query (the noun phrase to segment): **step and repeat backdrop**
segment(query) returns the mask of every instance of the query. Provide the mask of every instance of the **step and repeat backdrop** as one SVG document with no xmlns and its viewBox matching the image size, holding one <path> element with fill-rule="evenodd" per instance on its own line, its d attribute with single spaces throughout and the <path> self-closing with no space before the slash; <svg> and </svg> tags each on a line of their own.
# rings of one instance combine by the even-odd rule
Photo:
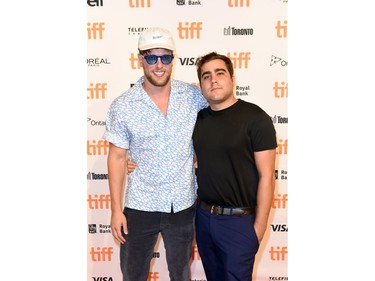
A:
<svg viewBox="0 0 375 281">
<path fill-rule="evenodd" d="M 288 224 L 287 220 L 288 204 L 288 167 L 287 163 L 288 151 L 288 113 L 287 109 L 288 95 L 288 81 L 287 76 L 288 60 L 287 45 L 288 35 L 287 0 L 200 0 L 196 1 L 180 0 L 87 0 L 87 248 L 87 281 L 122 281 L 122 276 L 119 265 L 119 245 L 115 243 L 110 230 L 110 197 L 108 185 L 107 165 L 108 143 L 101 138 L 105 130 L 105 116 L 111 101 L 128 89 L 143 73 L 137 58 L 137 44 L 140 33 L 147 28 L 157 26 L 167 28 L 174 36 L 176 47 L 173 78 L 198 85 L 195 62 L 198 57 L 212 51 L 224 54 L 231 58 L 235 68 L 236 84 L 235 93 L 236 97 L 259 105 L 269 114 L 275 125 L 278 143 L 275 175 L 276 179 L 276 188 L 268 228 L 256 259 L 254 274 L 254 281 L 288 280 Z M 149 280 L 169 281 L 163 242 L 159 236 L 150 268 Z M 191 281 L 206 281 L 198 250 L 196 244 L 192 249 Z"/>
</svg>

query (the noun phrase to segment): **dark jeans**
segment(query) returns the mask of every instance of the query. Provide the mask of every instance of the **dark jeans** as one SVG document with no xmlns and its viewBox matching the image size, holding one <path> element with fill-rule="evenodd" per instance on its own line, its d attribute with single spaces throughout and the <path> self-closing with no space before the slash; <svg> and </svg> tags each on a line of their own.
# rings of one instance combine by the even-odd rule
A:
<svg viewBox="0 0 375 281">
<path fill-rule="evenodd" d="M 207 281 L 251 281 L 255 256 L 259 248 L 259 244 L 254 227 L 255 214 L 239 216 L 231 216 L 213 215 L 205 211 L 197 206 L 196 217 L 196 239 L 198 250 L 200 254 Z"/>
<path fill-rule="evenodd" d="M 147 281 L 150 267 L 150 263 L 159 232 L 161 233 L 164 244 L 170 279 L 172 281 L 190 281 L 190 264 L 192 252 L 192 244 L 194 237 L 195 204 L 193 206 L 185 210 L 175 213 L 148 212 L 125 208 L 124 213 L 127 219 L 128 229 L 128 235 L 125 235 L 126 242 L 120 246 L 120 258 L 121 268 L 123 275 L 123 281 Z"/>
</svg>

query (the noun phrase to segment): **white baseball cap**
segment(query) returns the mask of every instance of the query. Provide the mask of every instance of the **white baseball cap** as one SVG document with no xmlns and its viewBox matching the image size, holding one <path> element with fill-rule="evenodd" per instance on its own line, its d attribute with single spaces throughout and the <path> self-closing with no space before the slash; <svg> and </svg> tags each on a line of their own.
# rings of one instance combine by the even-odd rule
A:
<svg viewBox="0 0 375 281">
<path fill-rule="evenodd" d="M 156 27 L 154 28 L 149 28 L 142 32 L 139 38 L 138 45 L 138 49 L 142 51 L 151 49 L 156 48 L 162 48 L 174 51 L 175 49 L 174 41 L 171 33 L 167 30 L 162 28 Z"/>
</svg>

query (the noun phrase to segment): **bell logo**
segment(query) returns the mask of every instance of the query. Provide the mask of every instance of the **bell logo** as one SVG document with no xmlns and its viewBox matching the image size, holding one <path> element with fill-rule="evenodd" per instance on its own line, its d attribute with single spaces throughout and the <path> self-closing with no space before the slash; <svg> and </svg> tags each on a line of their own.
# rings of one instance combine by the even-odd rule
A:
<svg viewBox="0 0 375 281">
<path fill-rule="evenodd" d="M 276 26 L 275 27 L 275 28 L 277 32 L 276 36 L 279 38 L 287 38 L 287 30 L 288 26 L 287 25 L 288 21 L 286 20 L 283 21 L 284 25 L 281 25 L 281 23 L 282 22 L 278 21 Z"/>
<path fill-rule="evenodd" d="M 105 30 L 104 25 L 106 23 L 100 22 L 101 23 L 95 22 L 94 22 L 91 27 L 91 23 L 87 23 L 87 27 L 88 39 L 103 39 L 103 31 Z"/>
<path fill-rule="evenodd" d="M 147 5 L 146 7 L 150 7 L 151 6 L 150 2 L 152 1 L 149 0 L 145 1 L 143 0 L 129 0 L 129 7 L 132 8 L 143 8 Z M 146 4 L 144 3 L 146 2 Z"/>
<path fill-rule="evenodd" d="M 280 246 L 274 247 L 272 246 L 270 249 L 269 254 L 270 252 L 270 259 L 273 261 L 285 261 L 287 258 L 288 248 L 284 246 L 282 247 L 278 247 Z"/>
<path fill-rule="evenodd" d="M 200 37 L 200 32 L 202 29 L 202 22 L 194 22 L 188 23 L 190 22 L 185 22 L 185 27 L 183 27 L 181 22 L 180 21 L 177 29 L 178 31 L 178 35 L 180 39 L 192 39 L 196 38 L 199 39 Z"/>
<path fill-rule="evenodd" d="M 113 251 L 113 247 L 101 247 L 103 248 L 98 247 L 97 246 L 96 251 L 94 247 L 91 247 L 90 253 L 91 261 L 95 262 L 110 261 L 112 260 Z"/>
<path fill-rule="evenodd" d="M 251 6 L 250 5 L 250 0 L 245 0 L 247 1 L 241 0 L 228 0 L 228 6 L 231 7 L 244 7 L 244 5 L 247 7 Z"/>
</svg>

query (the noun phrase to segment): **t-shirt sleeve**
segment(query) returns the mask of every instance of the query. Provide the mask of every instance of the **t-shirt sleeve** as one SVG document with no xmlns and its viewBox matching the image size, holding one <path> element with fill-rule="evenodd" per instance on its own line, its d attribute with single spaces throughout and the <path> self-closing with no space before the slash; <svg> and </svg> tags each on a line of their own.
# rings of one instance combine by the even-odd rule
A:
<svg viewBox="0 0 375 281">
<path fill-rule="evenodd" d="M 273 149 L 277 147 L 276 132 L 272 121 L 269 115 L 265 111 L 261 111 L 258 115 L 256 120 L 253 125 L 254 125 L 252 131 L 253 147 L 254 151 L 261 151 L 266 150 Z"/>
</svg>

